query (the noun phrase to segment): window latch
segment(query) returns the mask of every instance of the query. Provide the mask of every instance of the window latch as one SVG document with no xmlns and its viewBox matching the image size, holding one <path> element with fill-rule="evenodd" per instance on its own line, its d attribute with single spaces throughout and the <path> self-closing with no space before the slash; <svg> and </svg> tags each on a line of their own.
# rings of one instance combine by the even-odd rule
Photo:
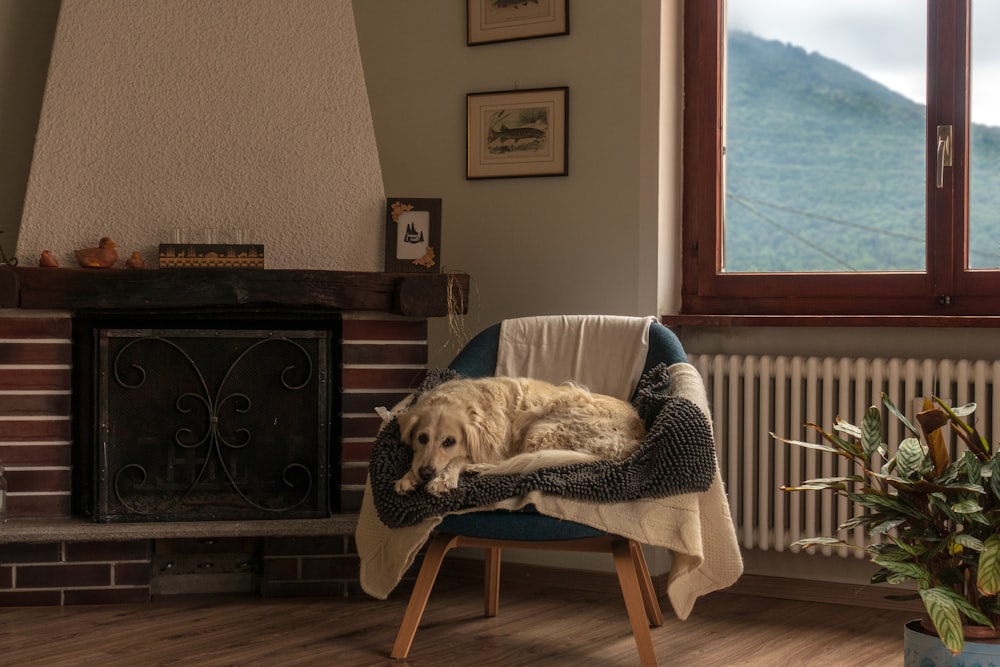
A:
<svg viewBox="0 0 1000 667">
<path fill-rule="evenodd" d="M 937 125 L 936 174 L 936 188 L 944 188 L 944 167 L 952 167 L 953 125 Z"/>
</svg>

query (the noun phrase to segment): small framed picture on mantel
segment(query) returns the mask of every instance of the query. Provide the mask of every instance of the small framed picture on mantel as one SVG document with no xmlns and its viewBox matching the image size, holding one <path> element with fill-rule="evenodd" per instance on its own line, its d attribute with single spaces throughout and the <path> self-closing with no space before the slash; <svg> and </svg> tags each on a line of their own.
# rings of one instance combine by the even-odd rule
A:
<svg viewBox="0 0 1000 667">
<path fill-rule="evenodd" d="M 385 272 L 440 273 L 441 259 L 441 226 L 442 200 L 438 198 L 419 198 L 389 197 L 386 203 L 386 241 Z"/>
</svg>

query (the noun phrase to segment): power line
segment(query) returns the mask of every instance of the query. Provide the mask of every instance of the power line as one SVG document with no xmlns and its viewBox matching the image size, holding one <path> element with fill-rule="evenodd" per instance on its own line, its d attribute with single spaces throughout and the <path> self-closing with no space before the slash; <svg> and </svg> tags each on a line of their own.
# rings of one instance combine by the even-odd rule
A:
<svg viewBox="0 0 1000 667">
<path fill-rule="evenodd" d="M 787 228 L 750 205 L 750 200 L 731 195 L 727 195 L 731 200 L 745 208 L 765 222 L 791 237 L 796 239 L 800 242 L 850 271 L 858 270 L 845 261 L 815 243 Z"/>
</svg>

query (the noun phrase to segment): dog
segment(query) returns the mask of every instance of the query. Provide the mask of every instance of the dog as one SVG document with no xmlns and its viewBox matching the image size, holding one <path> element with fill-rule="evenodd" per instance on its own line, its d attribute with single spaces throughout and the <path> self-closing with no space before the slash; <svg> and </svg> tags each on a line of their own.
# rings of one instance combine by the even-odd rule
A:
<svg viewBox="0 0 1000 667">
<path fill-rule="evenodd" d="M 458 379 L 447 381 L 423 393 L 409 409 L 397 415 L 402 443 L 414 449 L 411 468 L 393 486 L 401 496 L 423 486 L 430 495 L 438 496 L 456 488 L 462 472 L 498 475 L 530 472 L 542 468 L 602 460 L 620 461 L 638 449 L 645 435 L 645 425 L 631 405 L 617 398 L 590 392 L 586 388 L 570 383 L 559 385 L 528 378 L 492 377 L 476 379 Z"/>
</svg>

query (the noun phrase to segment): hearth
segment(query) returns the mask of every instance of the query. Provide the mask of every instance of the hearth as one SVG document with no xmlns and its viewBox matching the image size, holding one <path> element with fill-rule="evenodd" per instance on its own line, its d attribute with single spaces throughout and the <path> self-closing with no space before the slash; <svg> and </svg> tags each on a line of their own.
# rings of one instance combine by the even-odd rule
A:
<svg viewBox="0 0 1000 667">
<path fill-rule="evenodd" d="M 74 485 L 81 511 L 99 522 L 322 518 L 339 509 L 339 434 L 336 426 L 339 409 L 340 319 L 337 313 L 294 310 L 279 311 L 78 313 L 74 321 L 76 359 L 74 377 L 76 401 L 78 483 Z"/>
</svg>

